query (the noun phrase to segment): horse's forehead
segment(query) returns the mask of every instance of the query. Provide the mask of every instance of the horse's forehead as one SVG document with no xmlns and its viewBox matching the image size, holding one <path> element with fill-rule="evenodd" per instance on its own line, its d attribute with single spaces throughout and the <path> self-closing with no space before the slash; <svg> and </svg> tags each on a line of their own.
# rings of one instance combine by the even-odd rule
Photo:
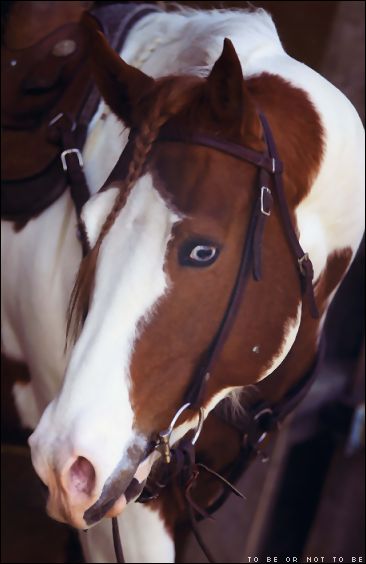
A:
<svg viewBox="0 0 366 564">
<path fill-rule="evenodd" d="M 243 209 L 250 200 L 252 195 L 256 170 L 254 166 L 244 161 L 240 161 L 231 156 L 209 148 L 193 144 L 192 143 L 161 143 L 155 152 L 152 162 L 151 170 L 154 186 L 172 205 L 192 219 L 196 218 L 205 223 L 221 223 L 239 213 L 243 213 Z M 241 204 L 239 209 L 237 203 Z"/>
</svg>

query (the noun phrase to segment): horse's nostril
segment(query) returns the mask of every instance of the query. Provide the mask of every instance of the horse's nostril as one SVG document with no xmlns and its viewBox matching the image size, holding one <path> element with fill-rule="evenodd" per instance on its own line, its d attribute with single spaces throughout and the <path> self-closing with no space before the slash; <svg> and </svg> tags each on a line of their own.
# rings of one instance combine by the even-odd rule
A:
<svg viewBox="0 0 366 564">
<path fill-rule="evenodd" d="M 71 487 L 77 492 L 86 494 L 87 495 L 91 495 L 95 484 L 95 471 L 93 465 L 85 457 L 79 456 L 72 465 L 69 470 L 69 478 Z"/>
</svg>

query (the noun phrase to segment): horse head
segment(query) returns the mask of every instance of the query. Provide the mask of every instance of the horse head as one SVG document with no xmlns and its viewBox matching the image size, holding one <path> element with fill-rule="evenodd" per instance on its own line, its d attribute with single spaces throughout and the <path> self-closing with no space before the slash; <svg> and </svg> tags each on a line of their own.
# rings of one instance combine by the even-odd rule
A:
<svg viewBox="0 0 366 564">
<path fill-rule="evenodd" d="M 287 86 L 279 78 L 270 92 L 254 78 L 244 81 L 241 65 L 231 41 L 225 40 L 222 52 L 206 79 L 194 76 L 168 76 L 156 80 L 124 62 L 88 22 L 96 83 L 110 109 L 131 131 L 116 177 L 85 204 L 82 217 L 90 249 L 81 264 L 70 302 L 69 339 L 75 337 L 61 391 L 49 405 L 30 440 L 34 466 L 49 490 L 48 510 L 51 516 L 83 529 L 104 516 L 116 516 L 137 493 L 131 486 L 145 482 L 156 453 L 145 456 L 151 439 L 169 424 L 184 400 L 215 339 L 231 297 L 257 197 L 258 169 L 252 163 L 203 144 L 188 142 L 190 135 L 210 136 L 258 153 L 266 149 L 258 110 L 260 104 L 279 139 L 280 153 L 286 154 L 287 196 L 290 213 L 309 187 L 311 177 L 320 160 L 319 145 L 308 142 L 319 133 L 306 118 L 301 134 L 308 147 L 301 166 L 295 150 L 291 153 L 294 133 L 299 127 L 276 114 L 276 99 Z M 259 282 L 248 275 L 244 294 L 237 307 L 230 330 L 201 391 L 200 401 L 205 417 L 221 399 L 244 386 L 259 382 L 278 367 L 293 345 L 300 326 L 302 304 L 298 272 L 275 202 L 271 219 L 265 226 L 261 255 L 262 274 Z M 198 409 L 187 409 L 182 413 L 171 440 L 176 441 L 198 425 Z M 296 108 L 296 89 L 292 90 L 289 112 Z"/>
</svg>

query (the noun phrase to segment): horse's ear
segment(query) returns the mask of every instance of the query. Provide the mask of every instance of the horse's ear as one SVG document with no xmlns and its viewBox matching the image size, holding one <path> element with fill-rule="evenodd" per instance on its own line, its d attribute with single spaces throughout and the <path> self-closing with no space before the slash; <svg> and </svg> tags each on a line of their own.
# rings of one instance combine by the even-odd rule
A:
<svg viewBox="0 0 366 564">
<path fill-rule="evenodd" d="M 217 117 L 221 117 L 226 121 L 232 119 L 236 120 L 240 119 L 244 108 L 243 75 L 241 65 L 233 44 L 229 39 L 225 38 L 224 43 L 223 50 L 220 56 L 213 66 L 212 70 L 207 79 L 207 90 L 209 101 L 211 108 Z"/>
<path fill-rule="evenodd" d="M 258 149 L 262 148 L 262 131 L 253 100 L 245 83 L 240 61 L 232 43 L 228 38 L 225 38 L 222 53 L 214 65 L 211 72 L 207 78 L 206 89 L 211 110 L 217 120 L 231 128 L 233 127 L 239 131 L 247 144 L 253 148 Z"/>
<path fill-rule="evenodd" d="M 110 46 L 100 29 L 98 21 L 88 13 L 84 11 L 81 22 L 88 41 L 92 68 L 95 80 L 100 91 L 104 99 L 113 112 L 129 127 L 137 125 L 136 107 L 140 98 L 153 88 L 155 80 L 136 68 L 125 63 L 119 56 Z"/>
</svg>

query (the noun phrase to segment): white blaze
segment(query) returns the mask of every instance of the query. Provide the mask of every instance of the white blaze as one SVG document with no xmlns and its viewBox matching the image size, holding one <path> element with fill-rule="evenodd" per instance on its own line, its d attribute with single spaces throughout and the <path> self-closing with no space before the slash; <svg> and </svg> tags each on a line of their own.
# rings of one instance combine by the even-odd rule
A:
<svg viewBox="0 0 366 564">
<path fill-rule="evenodd" d="M 101 247 L 97 267 L 95 289 L 86 321 L 72 354 L 60 395 L 46 410 L 31 440 L 33 461 L 41 476 L 47 473 L 44 464 L 52 462 L 61 469 L 70 453 L 87 458 L 96 466 L 96 490 L 100 489 L 121 460 L 129 445 L 138 443 L 142 440 L 132 430 L 133 414 L 129 399 L 130 375 L 129 371 L 130 359 L 137 333 L 137 327 L 148 315 L 152 308 L 168 288 L 168 280 L 164 270 L 164 260 L 173 225 L 179 218 L 168 207 L 160 195 L 153 187 L 151 175 L 147 174 L 137 182 Z M 101 227 L 116 197 L 115 189 L 94 197 L 86 206 L 84 217 L 87 231 L 92 243 L 96 240 Z"/>
</svg>

